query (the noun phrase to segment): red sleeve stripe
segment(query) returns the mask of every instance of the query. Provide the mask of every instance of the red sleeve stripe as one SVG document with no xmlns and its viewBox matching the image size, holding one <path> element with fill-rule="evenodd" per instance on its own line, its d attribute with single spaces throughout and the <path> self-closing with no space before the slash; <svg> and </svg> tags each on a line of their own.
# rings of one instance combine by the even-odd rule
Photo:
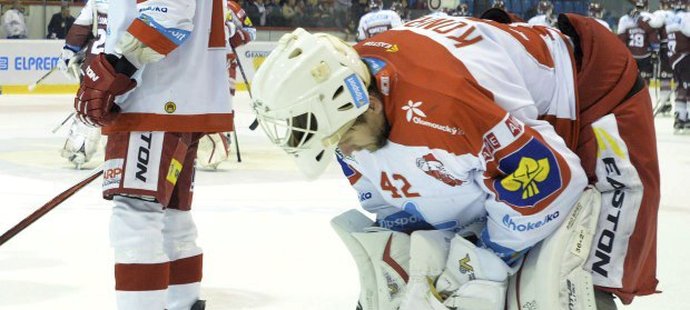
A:
<svg viewBox="0 0 690 310">
<path fill-rule="evenodd" d="M 138 39 L 148 47 L 161 54 L 166 55 L 176 48 L 177 45 L 161 33 L 149 26 L 139 19 L 135 19 L 129 27 L 128 32 Z"/>
</svg>

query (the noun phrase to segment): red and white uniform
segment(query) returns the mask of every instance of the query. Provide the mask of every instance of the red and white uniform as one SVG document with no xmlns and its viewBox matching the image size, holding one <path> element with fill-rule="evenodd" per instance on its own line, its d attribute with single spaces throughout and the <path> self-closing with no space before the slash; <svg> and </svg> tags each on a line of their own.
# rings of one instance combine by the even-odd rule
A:
<svg viewBox="0 0 690 310">
<path fill-rule="evenodd" d="M 528 24 L 533 25 L 546 26 L 550 26 L 548 27 L 554 26 L 555 22 L 555 20 L 552 16 L 544 14 L 540 14 L 533 17 L 528 20 Z"/>
<path fill-rule="evenodd" d="M 117 5 L 117 10 L 110 10 L 109 23 L 110 34 L 106 42 L 106 52 L 112 52 L 122 33 L 127 31 L 145 44 L 166 57 L 158 62 L 147 64 L 134 75 L 138 83 L 137 88 L 115 101 L 122 110 L 114 124 L 104 128 L 104 132 L 157 130 L 180 132 L 215 132 L 228 131 L 232 129 L 227 77 L 227 72 L 224 65 L 226 57 L 225 1 L 178 0 L 174 1 L 148 0 L 136 5 L 133 0 Z"/>
<path fill-rule="evenodd" d="M 75 51 L 86 49 L 84 54 L 85 58 L 81 67 L 83 71 L 91 62 L 93 58 L 104 51 L 106 36 L 107 20 L 108 4 L 109 0 L 89 0 L 82 9 L 66 36 L 65 40 L 65 44 Z M 95 35 L 93 32 L 93 25 L 94 21 L 97 25 Z"/>
<path fill-rule="evenodd" d="M 690 12 L 678 11 L 676 12 L 671 12 L 667 16 L 666 30 L 668 37 L 669 54 L 671 63 L 673 67 L 690 53 Z"/>
<path fill-rule="evenodd" d="M 653 271 L 642 280 L 638 279 L 640 265 L 656 259 L 654 251 L 644 259 L 635 258 L 638 248 L 655 243 L 655 235 L 629 246 L 630 236 L 635 233 L 647 234 L 655 226 L 658 203 L 658 169 L 655 151 L 638 144 L 654 142 L 652 113 L 637 114 L 637 110 L 651 107 L 644 83 L 638 85 L 635 63 L 620 42 L 611 48 L 617 60 L 592 58 L 592 45 L 608 44 L 615 36 L 592 19 L 568 14 L 580 36 L 584 56 L 575 59 L 569 41 L 557 29 L 516 24 L 506 25 L 478 19 L 426 16 L 357 44 L 355 48 L 368 66 L 382 95 L 390 133 L 386 146 L 375 152 L 361 151 L 339 158 L 343 170 L 357 191 L 364 209 L 377 214 L 378 225 L 398 230 L 435 229 L 453 230 L 463 235 L 477 235 L 480 245 L 492 250 L 508 264 L 514 263 L 524 252 L 549 235 L 560 225 L 588 182 L 602 191 L 604 205 L 595 241 L 608 234 L 607 212 L 618 211 L 618 216 L 625 219 L 617 228 L 616 244 L 606 244 L 616 249 L 615 262 L 600 263 L 595 257 L 591 259 L 596 268 L 621 267 L 620 272 L 610 274 L 619 284 L 606 285 L 629 303 L 633 295 L 653 293 L 656 283 Z M 619 212 L 623 202 L 612 204 L 611 199 L 623 192 L 632 198 L 624 202 L 625 212 Z M 625 183 L 617 188 L 610 187 L 610 179 L 625 177 Z M 623 268 L 635 280 L 622 286 Z M 629 117 L 642 118 L 633 126 L 623 124 Z M 637 215 L 641 206 L 646 207 L 641 225 Z M 609 62 L 603 69 L 591 71 L 591 66 L 601 66 L 602 62 Z M 641 203 L 643 181 L 645 185 L 645 200 Z M 612 147 L 616 152 L 616 159 L 609 158 Z M 631 101 L 643 101 L 639 104 L 623 104 Z M 645 159 L 639 167 L 638 156 Z M 592 77 L 592 71 L 604 77 Z"/>
<path fill-rule="evenodd" d="M 610 25 L 605 21 L 601 19 L 597 18 L 592 18 L 594 19 L 600 24 L 606 28 L 606 29 L 611 30 Z"/>
<path fill-rule="evenodd" d="M 233 52 L 232 46 L 235 49 L 254 40 L 256 36 L 256 31 L 251 20 L 246 14 L 246 13 L 237 2 L 230 0 L 232 1 L 228 1 L 228 11 L 226 15 L 226 25 L 229 37 L 228 42 L 227 63 L 230 92 L 232 96 L 234 95 L 237 76 L 237 56 Z M 231 22 L 233 26 L 229 26 Z"/>
<path fill-rule="evenodd" d="M 620 18 L 617 30 L 619 38 L 625 43 L 626 43 L 630 51 L 636 59 L 649 57 L 653 47 L 659 45 L 659 39 L 657 30 L 649 23 L 656 18 L 654 15 L 648 12 L 639 12 L 634 15 L 626 14 Z"/>
<path fill-rule="evenodd" d="M 202 273 L 202 249 L 196 244 L 197 230 L 190 213 L 193 190 L 194 165 L 199 139 L 205 133 L 232 131 L 232 112 L 226 66 L 227 34 L 225 26 L 226 2 L 222 0 L 159 0 L 137 1 L 111 1 L 109 9 L 108 34 L 105 47 L 107 53 L 118 55 L 117 43 L 129 42 L 133 46 L 138 46 L 124 35 L 125 31 L 151 49 L 121 49 L 129 61 L 161 59 L 143 64 L 133 76 L 137 81 L 137 88 L 115 99 L 121 110 L 113 124 L 102 129 L 108 136 L 105 158 L 103 188 L 105 198 L 114 202 L 110 226 L 111 241 L 115 255 L 115 281 L 118 309 L 135 310 L 166 309 L 190 309 L 199 298 Z M 156 57 L 138 58 L 141 53 L 153 53 Z"/>
<path fill-rule="evenodd" d="M 471 19 L 427 16 L 407 23 L 402 27 L 360 43 L 355 47 L 377 78 L 391 130 L 388 145 L 375 153 L 359 152 L 346 161 L 358 173 L 350 178 L 361 195 L 372 197 L 362 201 L 364 208 L 385 217 L 401 209 L 438 228 L 453 230 L 465 235 L 472 233 L 480 237 L 485 245 L 510 263 L 518 252 L 525 251 L 555 230 L 578 199 L 587 182 L 579 160 L 548 122 L 536 119 L 537 114 L 548 115 L 566 120 L 574 120 L 577 112 L 573 87 L 574 74 L 567 44 L 556 30 L 523 26 L 509 26 Z M 436 63 L 434 72 L 426 72 L 425 61 L 418 61 L 421 54 Z M 528 53 L 509 52 L 528 49 Z M 540 88 L 527 88 L 538 84 Z"/>
<path fill-rule="evenodd" d="M 402 25 L 402 21 L 399 15 L 395 11 L 389 10 L 383 10 L 381 9 L 372 11 L 362 16 L 359 22 L 357 39 L 362 40 L 369 38 L 377 34 Z"/>
</svg>

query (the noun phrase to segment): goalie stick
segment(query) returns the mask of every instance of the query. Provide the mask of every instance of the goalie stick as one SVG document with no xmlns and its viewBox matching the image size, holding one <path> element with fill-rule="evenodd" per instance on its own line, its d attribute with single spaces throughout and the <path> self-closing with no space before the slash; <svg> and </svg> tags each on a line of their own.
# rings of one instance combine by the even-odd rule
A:
<svg viewBox="0 0 690 310">
<path fill-rule="evenodd" d="M 250 84 L 249 83 L 242 65 L 240 59 L 239 61 L 239 57 L 236 58 L 238 68 L 239 68 L 242 77 L 247 88 L 248 94 L 253 101 L 253 97 Z M 249 129 L 251 130 L 255 130 L 258 126 L 258 120 L 254 118 L 254 121 L 250 124 Z M 233 54 L 238 55 L 236 51 L 236 49 L 233 44 L 229 44 L 232 50 Z"/>
<path fill-rule="evenodd" d="M 0 236 L 0 246 L 1 246 L 26 228 L 52 210 L 60 204 L 69 198 L 74 194 L 96 179 L 103 173 L 102 165 L 97 168 L 86 178 L 59 194 L 25 218 L 13 227 Z"/>
<path fill-rule="evenodd" d="M 28 91 L 31 92 L 36 88 L 38 84 L 39 84 L 49 76 L 56 71 L 57 71 L 58 67 L 56 66 L 46 73 L 32 84 L 28 85 Z"/>
</svg>

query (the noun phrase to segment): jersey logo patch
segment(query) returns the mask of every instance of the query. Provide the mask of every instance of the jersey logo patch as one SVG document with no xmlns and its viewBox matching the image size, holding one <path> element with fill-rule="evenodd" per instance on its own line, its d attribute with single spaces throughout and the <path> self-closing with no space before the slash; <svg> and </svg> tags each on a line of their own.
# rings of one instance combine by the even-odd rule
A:
<svg viewBox="0 0 690 310">
<path fill-rule="evenodd" d="M 352 74 L 345 79 L 345 83 L 354 101 L 355 106 L 358 108 L 369 104 L 369 100 L 367 91 L 363 84 L 359 78 L 356 74 Z"/>
<path fill-rule="evenodd" d="M 369 57 L 364 57 L 362 59 L 370 70 L 371 74 L 375 75 L 384 68 L 385 68 L 386 64 L 383 60 L 377 58 Z"/>
<path fill-rule="evenodd" d="M 426 120 L 427 114 L 420 109 L 423 102 L 419 101 L 415 102 L 409 99 L 405 106 L 402 106 L 402 110 L 406 111 L 406 121 L 419 125 L 431 128 L 437 130 L 442 131 L 451 135 L 464 135 L 464 131 L 456 127 L 441 124 Z"/>
<path fill-rule="evenodd" d="M 432 153 L 429 153 L 420 158 L 417 158 L 416 163 L 417 167 L 424 171 L 428 175 L 452 187 L 463 185 L 463 181 L 454 177 L 452 174 L 447 171 L 443 163 L 436 159 Z"/>
<path fill-rule="evenodd" d="M 559 190 L 562 186 L 562 178 L 558 164 L 554 155 L 550 149 L 535 139 L 532 139 L 517 151 L 500 160 L 499 167 L 500 171 L 512 171 L 512 173 L 499 180 L 494 180 L 493 185 L 497 195 L 497 199 L 519 208 L 523 208 L 532 207 L 541 201 Z"/>
</svg>

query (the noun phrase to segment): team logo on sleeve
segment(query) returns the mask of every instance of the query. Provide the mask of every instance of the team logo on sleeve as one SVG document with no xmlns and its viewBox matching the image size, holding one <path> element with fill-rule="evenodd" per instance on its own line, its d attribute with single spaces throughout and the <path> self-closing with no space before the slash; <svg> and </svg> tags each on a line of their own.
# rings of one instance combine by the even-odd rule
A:
<svg viewBox="0 0 690 310">
<path fill-rule="evenodd" d="M 463 181 L 454 177 L 451 173 L 448 172 L 443 163 L 436 159 L 432 152 L 420 158 L 417 158 L 416 165 L 423 171 L 428 175 L 452 187 L 463 185 Z"/>
<path fill-rule="evenodd" d="M 378 58 L 370 57 L 365 57 L 361 59 L 365 62 L 371 73 L 375 75 L 384 68 L 385 68 L 386 64 L 384 61 Z"/>
<path fill-rule="evenodd" d="M 535 139 L 532 139 L 518 150 L 499 161 L 499 169 L 506 173 L 510 173 L 502 179 L 493 181 L 493 186 L 497 195 L 497 199 L 503 201 L 516 207 L 532 207 L 559 190 L 562 186 L 562 177 L 558 164 L 554 155 L 550 149 Z"/>
</svg>

